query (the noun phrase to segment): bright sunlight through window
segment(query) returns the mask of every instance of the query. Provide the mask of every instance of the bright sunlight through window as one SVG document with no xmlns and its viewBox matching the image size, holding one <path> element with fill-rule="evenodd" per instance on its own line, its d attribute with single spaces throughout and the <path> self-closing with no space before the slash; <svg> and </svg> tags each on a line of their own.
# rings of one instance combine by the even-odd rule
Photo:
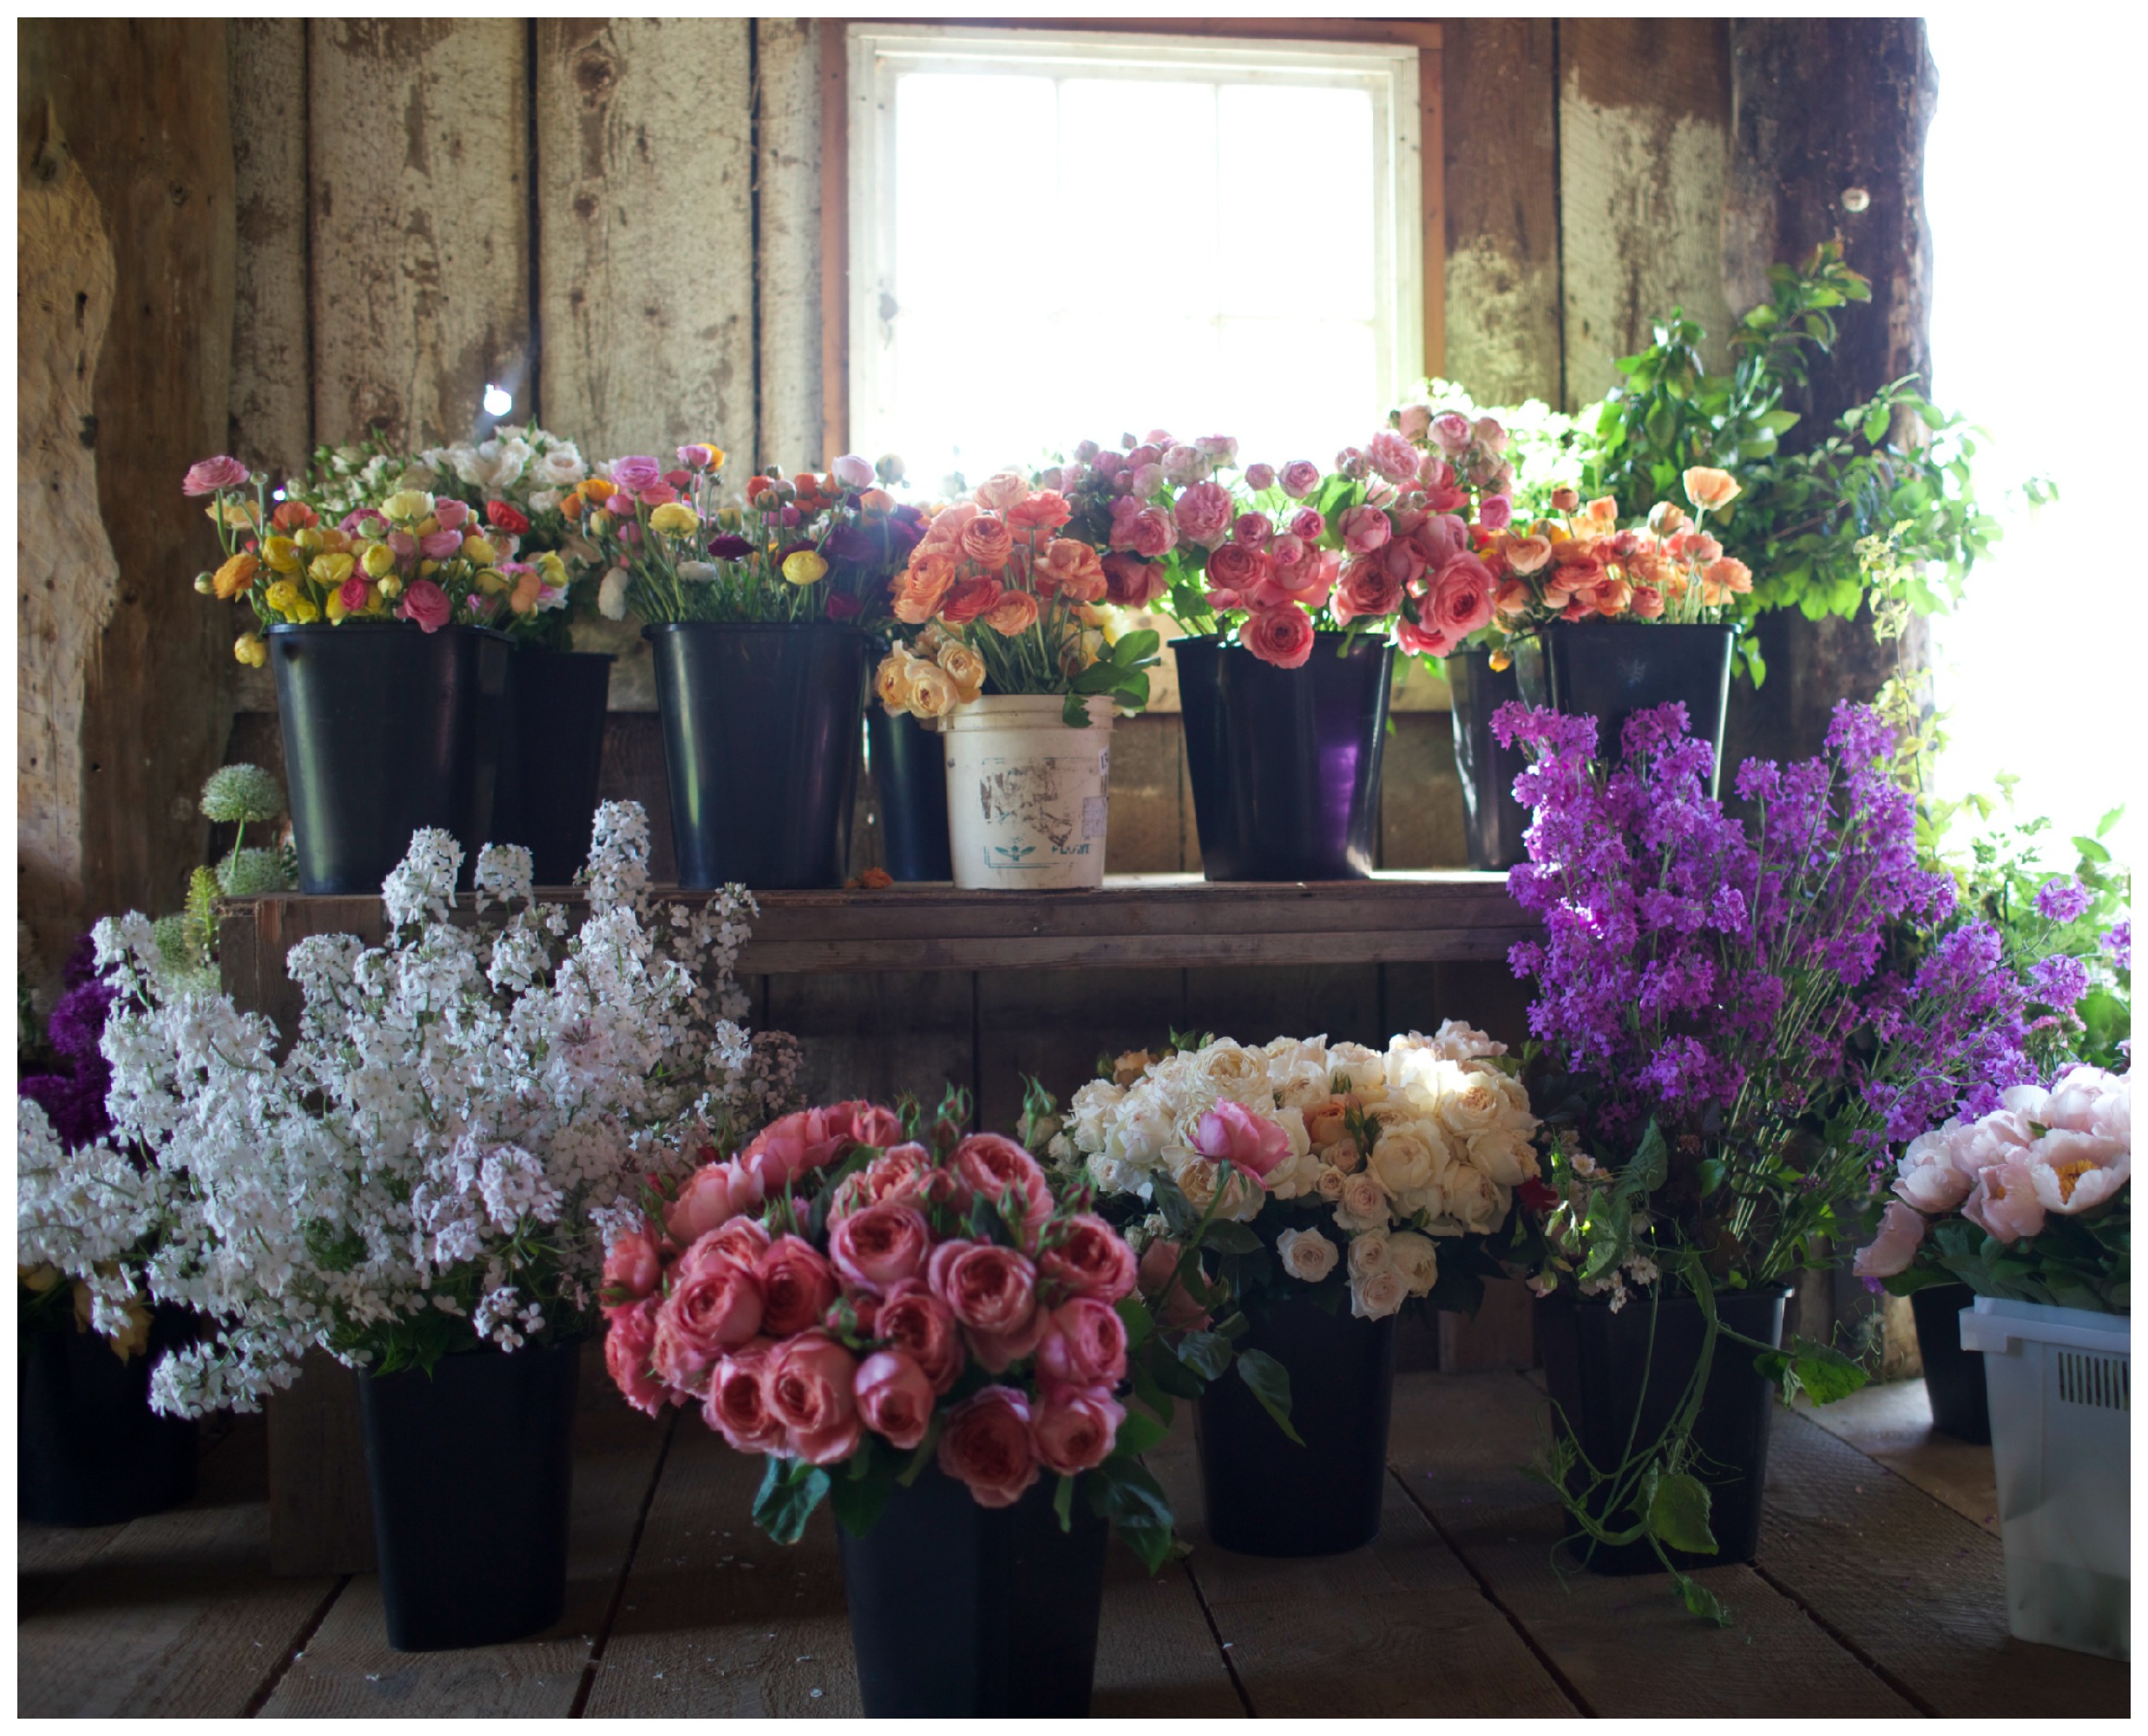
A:
<svg viewBox="0 0 2148 1736">
<path fill-rule="evenodd" d="M 1150 428 L 1237 435 L 1249 460 L 1319 459 L 1366 437 L 1422 372 L 1423 336 L 1416 51 L 1414 48 L 897 26 L 851 29 L 851 445 L 867 455 L 899 451 L 915 483 L 930 491 L 950 472 L 976 481 L 997 468 Z"/>
</svg>

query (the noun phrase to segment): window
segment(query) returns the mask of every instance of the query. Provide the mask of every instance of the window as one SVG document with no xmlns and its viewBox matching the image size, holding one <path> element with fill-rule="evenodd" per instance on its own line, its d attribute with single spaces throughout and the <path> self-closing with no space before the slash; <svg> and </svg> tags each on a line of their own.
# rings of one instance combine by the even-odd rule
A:
<svg viewBox="0 0 2148 1736">
<path fill-rule="evenodd" d="M 1247 459 L 1326 458 L 1370 432 L 1424 372 L 1426 273 L 1422 229 L 1418 50 L 1415 46 L 875 24 L 848 30 L 849 444 L 863 453 L 901 452 L 916 483 L 932 490 L 950 472 L 975 480 L 1005 464 L 1149 428 L 1237 435 Z"/>
</svg>

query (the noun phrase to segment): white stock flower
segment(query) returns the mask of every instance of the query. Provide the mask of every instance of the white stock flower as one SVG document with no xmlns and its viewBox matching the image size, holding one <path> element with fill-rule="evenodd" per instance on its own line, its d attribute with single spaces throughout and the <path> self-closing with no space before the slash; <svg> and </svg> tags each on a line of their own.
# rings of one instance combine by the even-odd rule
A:
<svg viewBox="0 0 2148 1736">
<path fill-rule="evenodd" d="M 624 621 L 627 612 L 628 574 L 623 567 L 614 566 L 605 572 L 599 584 L 597 600 L 599 610 L 608 620 Z"/>
<path fill-rule="evenodd" d="M 1302 1282 L 1317 1283 L 1326 1278 L 1337 1266 L 1339 1255 L 1336 1245 L 1317 1229 L 1291 1229 L 1283 1230 L 1275 1244 L 1284 1271 Z"/>
</svg>

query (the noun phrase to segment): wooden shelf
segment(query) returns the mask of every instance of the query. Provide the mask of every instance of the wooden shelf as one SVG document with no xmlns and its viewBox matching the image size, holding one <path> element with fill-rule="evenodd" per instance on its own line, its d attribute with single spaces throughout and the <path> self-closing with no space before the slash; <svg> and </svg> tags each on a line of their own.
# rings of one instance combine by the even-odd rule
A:
<svg viewBox="0 0 2148 1736">
<path fill-rule="evenodd" d="M 1159 968 L 1497 961 L 1536 926 L 1507 895 L 1503 874 L 1448 871 L 1381 873 L 1368 880 L 1319 883 L 1210 883 L 1193 874 L 1108 876 L 1100 891 L 975 892 L 941 884 L 908 884 L 875 891 L 770 891 L 756 895 L 761 911 L 739 967 L 742 975 Z M 374 941 L 382 932 L 378 898 L 285 896 L 238 901 L 228 906 L 222 935 L 227 963 L 242 973 L 281 955 L 304 935 L 345 931 Z M 708 894 L 666 888 L 659 896 L 693 904 Z M 550 896 L 572 906 L 580 895 L 559 891 Z"/>
</svg>

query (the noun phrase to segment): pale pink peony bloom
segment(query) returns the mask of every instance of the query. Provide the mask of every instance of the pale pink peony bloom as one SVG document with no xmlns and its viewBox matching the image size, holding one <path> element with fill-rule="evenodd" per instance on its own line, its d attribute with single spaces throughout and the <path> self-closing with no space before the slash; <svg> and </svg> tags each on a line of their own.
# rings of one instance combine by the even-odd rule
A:
<svg viewBox="0 0 2148 1736">
<path fill-rule="evenodd" d="M 1936 1213 L 1958 1208 L 1974 1186 L 1974 1178 L 1954 1162 L 1951 1140 L 1961 1123 L 1954 1120 L 1911 1141 L 1899 1161 L 1893 1191 L 1908 1205 L 1925 1213 Z"/>
<path fill-rule="evenodd" d="M 1876 1279 L 1895 1275 L 1907 1269 L 1924 1236 L 1927 1221 L 1920 1213 L 1899 1200 L 1889 1203 L 1875 1242 L 1857 1252 L 1852 1267 L 1857 1277 Z"/>
<path fill-rule="evenodd" d="M 2043 1229 L 2046 1210 L 2039 1197 L 2031 1165 L 2025 1161 L 2009 1161 L 1986 1168 L 1962 1207 L 1963 1214 L 2001 1243 L 2010 1244 L 2020 1238 L 2035 1236 Z"/>
</svg>

